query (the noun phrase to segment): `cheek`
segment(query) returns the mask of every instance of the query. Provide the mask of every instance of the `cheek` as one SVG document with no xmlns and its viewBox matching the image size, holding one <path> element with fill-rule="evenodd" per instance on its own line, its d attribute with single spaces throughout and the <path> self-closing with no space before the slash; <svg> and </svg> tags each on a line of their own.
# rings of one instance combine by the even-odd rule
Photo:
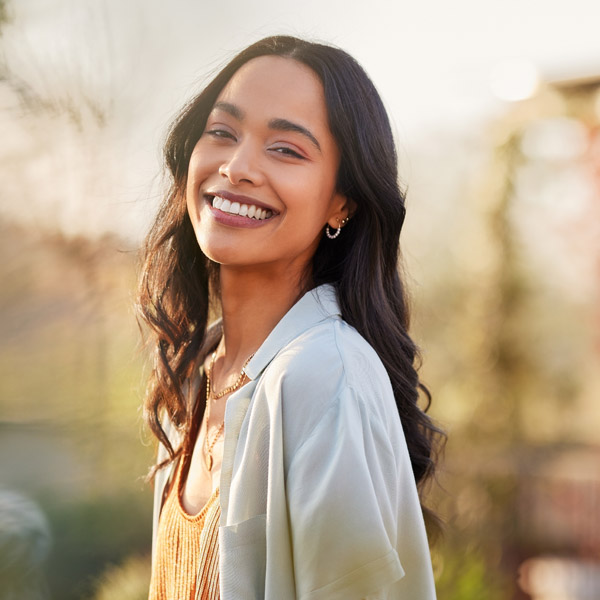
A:
<svg viewBox="0 0 600 600">
<path fill-rule="evenodd" d="M 293 175 L 288 174 L 284 177 L 279 177 L 279 187 L 282 196 L 292 199 L 294 203 L 309 207 L 314 210 L 320 207 L 325 210 L 329 201 L 334 194 L 336 189 L 335 185 L 336 181 L 327 170 L 315 169 L 314 171 L 293 173 Z"/>
<path fill-rule="evenodd" d="M 297 187 L 295 191 L 299 204 L 304 211 L 316 221 L 320 223 L 328 219 L 336 189 L 334 183 L 327 178 L 321 178 L 309 183 L 305 181 L 300 183 Z"/>
<path fill-rule="evenodd" d="M 206 178 L 206 170 L 202 159 L 202 155 L 195 149 L 190 160 L 185 188 L 185 198 L 189 215 L 194 225 L 198 220 L 199 215 L 201 208 L 201 199 L 199 195 L 200 186 Z"/>
<path fill-rule="evenodd" d="M 208 151 L 201 139 L 196 145 L 190 157 L 188 168 L 188 183 L 201 182 L 210 173 L 214 171 L 215 167 L 215 153 Z"/>
<path fill-rule="evenodd" d="M 188 176 L 187 182 L 184 190 L 186 207 L 187 207 L 187 212 L 193 225 L 197 224 L 199 210 L 197 204 L 196 198 L 197 194 L 194 193 L 195 183 L 193 177 Z"/>
</svg>

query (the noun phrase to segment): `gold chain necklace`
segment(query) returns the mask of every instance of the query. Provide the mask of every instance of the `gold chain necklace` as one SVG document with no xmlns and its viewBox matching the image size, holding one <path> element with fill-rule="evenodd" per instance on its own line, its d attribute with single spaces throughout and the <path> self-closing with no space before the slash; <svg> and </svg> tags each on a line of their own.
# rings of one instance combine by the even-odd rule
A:
<svg viewBox="0 0 600 600">
<path fill-rule="evenodd" d="M 236 390 L 240 387 L 246 376 L 245 369 L 252 358 L 254 354 L 250 355 L 245 362 L 235 383 L 225 388 L 218 393 L 214 393 L 214 390 L 211 391 L 210 379 L 212 375 L 213 370 L 216 357 L 216 351 L 212 355 L 210 368 L 207 372 L 207 399 L 217 400 L 230 393 Z"/>
<path fill-rule="evenodd" d="M 238 389 L 242 384 L 246 376 L 245 369 L 252 358 L 253 354 L 248 357 L 241 370 L 239 377 L 233 385 L 229 386 L 214 395 L 211 390 L 211 377 L 213 370 L 216 357 L 216 351 L 212 355 L 210 367 L 206 373 L 206 407 L 207 411 L 206 422 L 205 449 L 205 463 L 208 471 L 211 471 L 214 463 L 212 451 L 217 441 L 223 432 L 225 423 L 223 419 L 211 442 L 208 441 L 208 426 L 210 418 L 211 399 L 213 402 Z"/>
</svg>

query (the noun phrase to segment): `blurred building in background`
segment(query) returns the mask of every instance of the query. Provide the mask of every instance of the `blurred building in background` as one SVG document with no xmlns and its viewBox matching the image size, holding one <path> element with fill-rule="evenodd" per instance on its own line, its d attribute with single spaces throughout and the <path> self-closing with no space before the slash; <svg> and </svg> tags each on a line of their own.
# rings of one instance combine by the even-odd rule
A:
<svg viewBox="0 0 600 600">
<path fill-rule="evenodd" d="M 600 438 L 597 427 L 600 420 L 600 225 L 600 73 L 596 76 L 550 83 L 533 103 L 532 112 L 514 132 L 520 140 L 521 156 L 516 165 L 516 197 L 532 199 L 539 212 L 552 205 L 559 208 L 551 219 L 551 230 L 558 239 L 558 251 L 568 260 L 553 261 L 552 277 L 563 280 L 557 283 L 576 298 L 588 329 L 585 339 L 585 352 L 580 370 L 580 384 L 564 400 L 567 410 L 560 411 L 554 437 L 544 450 L 531 457 L 519 483 L 517 507 L 523 554 L 530 555 L 521 568 L 521 588 L 535 600 L 549 600 L 562 597 L 577 600 L 592 600 L 600 595 Z M 558 343 L 557 352 L 569 354 L 569 339 L 565 347 Z"/>
<path fill-rule="evenodd" d="M 600 76 L 538 84 L 528 97 L 519 99 L 484 133 L 486 158 L 483 167 L 471 173 L 474 183 L 467 200 L 473 220 L 455 225 L 454 238 L 463 237 L 451 280 L 443 283 L 445 307 L 435 307 L 432 322 L 424 326 L 426 344 L 456 349 L 455 356 L 433 354 L 440 420 L 450 423 L 445 484 L 450 496 L 445 507 L 451 518 L 446 545 L 463 554 L 459 564 L 443 558 L 440 597 L 459 599 L 483 581 L 477 567 L 482 560 L 496 594 L 482 586 L 480 597 L 545 600 L 591 600 L 600 596 L 600 342 Z"/>
</svg>

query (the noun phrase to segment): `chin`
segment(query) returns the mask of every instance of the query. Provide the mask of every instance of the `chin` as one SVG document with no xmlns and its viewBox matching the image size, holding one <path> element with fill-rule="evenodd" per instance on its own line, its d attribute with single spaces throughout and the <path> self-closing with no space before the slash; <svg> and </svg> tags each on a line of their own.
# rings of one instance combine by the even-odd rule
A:
<svg viewBox="0 0 600 600">
<path fill-rule="evenodd" d="M 218 246 L 214 244 L 200 244 L 200 248 L 206 257 L 219 265 L 238 265 L 242 266 L 252 264 L 252 261 L 248 261 L 248 256 L 238 248 L 231 245 L 223 246 Z"/>
</svg>

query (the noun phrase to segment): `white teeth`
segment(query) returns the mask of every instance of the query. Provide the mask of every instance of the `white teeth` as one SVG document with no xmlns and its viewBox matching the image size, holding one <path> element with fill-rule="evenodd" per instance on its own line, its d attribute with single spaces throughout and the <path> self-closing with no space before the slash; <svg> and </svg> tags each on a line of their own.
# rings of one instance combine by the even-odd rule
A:
<svg viewBox="0 0 600 600">
<path fill-rule="evenodd" d="M 262 209 L 254 205 L 241 204 L 238 202 L 233 202 L 218 196 L 213 196 L 212 206 L 220 211 L 232 214 L 244 216 L 258 220 L 263 220 L 274 215 L 271 210 Z"/>
</svg>

